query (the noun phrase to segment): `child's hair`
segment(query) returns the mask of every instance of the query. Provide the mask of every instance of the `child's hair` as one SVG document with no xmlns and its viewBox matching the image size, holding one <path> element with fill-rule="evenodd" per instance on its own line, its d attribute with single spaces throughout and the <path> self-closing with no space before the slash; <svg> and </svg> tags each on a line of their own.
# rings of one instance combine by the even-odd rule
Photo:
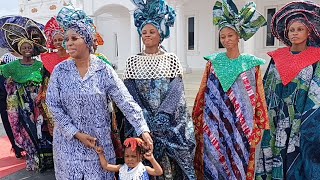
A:
<svg viewBox="0 0 320 180">
<path fill-rule="evenodd" d="M 142 153 L 143 147 L 142 149 L 143 140 L 139 138 L 127 138 L 124 142 L 124 143 L 125 148 L 131 148 L 132 151 L 136 151 L 138 154 L 142 154 L 143 152 Z"/>
</svg>

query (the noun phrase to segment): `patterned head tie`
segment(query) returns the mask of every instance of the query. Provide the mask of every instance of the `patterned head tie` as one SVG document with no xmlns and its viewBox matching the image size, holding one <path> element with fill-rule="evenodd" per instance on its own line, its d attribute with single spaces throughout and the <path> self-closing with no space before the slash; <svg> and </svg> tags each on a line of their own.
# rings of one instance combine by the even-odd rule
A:
<svg viewBox="0 0 320 180">
<path fill-rule="evenodd" d="M 52 17 L 46 24 L 44 30 L 45 34 L 47 38 L 47 47 L 51 49 L 55 49 L 53 42 L 53 39 L 55 35 L 59 34 L 63 36 L 64 36 L 64 31 L 60 26 L 57 21 L 56 17 Z"/>
<path fill-rule="evenodd" d="M 22 44 L 27 43 L 31 45 L 33 49 L 34 47 L 33 42 L 26 38 L 22 38 L 18 43 L 17 48 L 18 46 L 18 52 L 21 52 L 21 48 Z"/>
<path fill-rule="evenodd" d="M 222 2 L 218 1 L 217 0 L 213 8 L 213 23 L 219 27 L 219 31 L 224 28 L 227 27 L 234 29 L 240 36 L 240 38 L 244 39 L 245 41 L 249 39 L 257 32 L 259 28 L 267 24 L 265 19 L 256 9 L 256 4 L 253 2 L 248 2 L 239 12 L 236 6 L 232 0 L 222 0 Z"/>
<path fill-rule="evenodd" d="M 142 147 L 143 141 L 142 139 L 138 138 L 128 138 L 124 141 L 124 145 L 127 149 L 128 148 L 130 147 L 133 152 L 136 151 L 137 147 Z"/>
<path fill-rule="evenodd" d="M 161 43 L 166 37 L 167 39 L 170 35 L 170 29 L 174 24 L 175 19 L 176 15 L 174 9 L 168 5 L 167 4 L 164 0 L 146 0 L 146 2 L 143 1 L 145 0 L 132 0 L 132 1 L 137 7 L 137 8 L 134 12 L 135 25 L 137 28 L 139 34 L 141 37 L 143 27 L 148 24 L 151 24 L 156 27 L 159 31 L 161 39 Z"/>
<path fill-rule="evenodd" d="M 310 34 L 308 41 L 308 46 L 320 47 L 320 6 L 314 3 L 315 2 L 300 0 L 302 1 L 294 1 L 287 4 L 278 11 L 273 17 L 271 23 L 271 30 L 272 34 L 282 42 L 288 46 L 292 45 L 288 37 L 287 38 L 289 28 L 292 23 L 298 21 L 304 24 L 308 29 Z"/>
<path fill-rule="evenodd" d="M 84 11 L 80 10 L 70 9 L 72 8 L 63 7 L 59 12 L 57 16 L 57 20 L 62 28 L 63 28 L 65 32 L 69 30 L 73 30 L 81 36 L 84 40 L 91 53 L 93 52 L 93 35 L 95 31 L 92 18 L 88 17 L 85 13 Z"/>
<path fill-rule="evenodd" d="M 95 24 L 94 26 L 95 34 L 94 34 L 97 40 L 97 45 L 100 46 L 104 45 L 104 41 L 100 33 L 98 32 L 97 31 Z"/>
<path fill-rule="evenodd" d="M 21 16 L 19 16 L 17 21 L 8 21 L 3 24 L 1 28 L 1 33 L 3 33 L 4 34 L 5 42 L 6 43 L 2 42 L 1 46 L 5 48 L 8 47 L 13 51 L 15 51 L 20 54 L 21 54 L 20 49 L 22 44 L 26 42 L 31 44 L 34 48 L 33 52 L 33 56 L 36 56 L 42 53 L 46 52 L 45 43 L 46 45 L 46 40 L 44 35 L 40 27 L 43 27 L 43 25 L 40 25 L 32 20 L 26 18 L 26 22 L 20 21 L 21 19 L 22 21 Z M 18 22 L 20 23 L 15 23 Z"/>
</svg>

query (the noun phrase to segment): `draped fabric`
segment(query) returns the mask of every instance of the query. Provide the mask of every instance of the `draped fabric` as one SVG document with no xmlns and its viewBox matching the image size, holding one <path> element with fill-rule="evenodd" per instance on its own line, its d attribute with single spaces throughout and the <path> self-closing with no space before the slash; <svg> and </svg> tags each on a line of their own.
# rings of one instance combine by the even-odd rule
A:
<svg viewBox="0 0 320 180">
<path fill-rule="evenodd" d="M 149 132 L 147 124 L 143 117 L 142 110 L 134 101 L 128 92 L 123 83 L 116 73 L 111 67 L 95 56 L 91 54 L 90 59 L 90 67 L 85 77 L 81 77 L 77 68 L 74 60 L 66 60 L 59 64 L 52 73 L 48 87 L 46 101 L 55 121 L 53 144 L 54 159 L 55 167 L 55 176 L 57 180 L 74 179 L 113 179 L 115 175 L 111 172 L 107 172 L 103 170 L 96 152 L 92 149 L 87 147 L 73 136 L 78 132 L 82 132 L 88 134 L 93 137 L 97 138 L 97 142 L 104 150 L 104 154 L 111 164 L 115 164 L 115 154 L 111 139 L 111 120 L 109 108 L 111 99 L 115 102 L 133 125 L 139 135 L 146 131 Z"/>
<path fill-rule="evenodd" d="M 246 71 L 242 72 L 227 92 L 224 91 L 215 73 L 211 62 L 208 62 L 203 77 L 200 88 L 195 101 L 193 112 L 193 117 L 195 128 L 197 144 L 195 162 L 196 173 L 199 180 L 208 179 L 254 179 L 255 155 L 256 146 L 260 142 L 263 129 L 268 129 L 268 118 L 266 110 L 266 104 L 264 98 L 264 92 L 262 84 L 262 79 L 259 67 L 255 67 Z"/>
<path fill-rule="evenodd" d="M 138 104 L 142 107 L 145 118 L 151 131 L 154 142 L 154 155 L 156 159 L 160 164 L 164 171 L 164 175 L 154 179 L 187 179 L 192 180 L 196 179 L 193 164 L 195 144 L 193 124 L 188 113 L 183 90 L 183 83 L 181 78 L 179 76 L 173 79 L 171 78 L 147 79 L 125 79 L 124 82 L 130 93 Z M 125 132 L 125 136 L 135 136 L 132 128 L 126 123 Z"/>
<path fill-rule="evenodd" d="M 40 55 L 44 67 L 43 80 L 39 91 L 38 96 L 36 99 L 36 105 L 39 109 L 40 113 L 41 113 L 44 120 L 46 121 L 50 135 L 53 136 L 54 120 L 52 115 L 48 108 L 48 107 L 45 102 L 46 98 L 46 94 L 51 73 L 52 73 L 55 66 L 61 62 L 69 58 L 69 54 L 67 57 L 61 57 L 55 52 L 53 53 L 44 53 Z"/>
<path fill-rule="evenodd" d="M 266 98 L 270 120 L 270 130 L 264 132 L 261 146 L 259 159 L 256 171 L 256 179 L 319 179 L 320 175 L 320 160 L 319 156 L 320 138 L 320 126 L 319 122 L 320 112 L 320 62 L 313 63 L 305 68 L 287 85 L 283 85 L 283 83 L 274 61 L 272 59 L 264 78 L 265 91 L 267 95 Z"/>
<path fill-rule="evenodd" d="M 20 61 L 15 61 L 2 67 L 7 70 L 3 75 L 7 78 L 6 85 L 5 83 L 7 94 L 7 109 L 8 117 L 16 143 L 20 147 L 27 152 L 27 170 L 37 170 L 42 171 L 53 167 L 52 146 L 52 138 L 48 131 L 47 125 L 35 104 L 35 99 L 38 94 L 41 81 L 39 83 L 39 75 L 41 78 L 42 66 L 42 62 L 37 61 L 31 66 L 25 66 L 17 64 Z"/>
</svg>

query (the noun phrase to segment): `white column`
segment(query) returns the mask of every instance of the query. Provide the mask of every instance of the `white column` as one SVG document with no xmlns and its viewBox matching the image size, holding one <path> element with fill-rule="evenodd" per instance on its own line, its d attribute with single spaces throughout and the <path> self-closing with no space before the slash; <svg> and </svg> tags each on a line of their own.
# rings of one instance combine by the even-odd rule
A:
<svg viewBox="0 0 320 180">
<path fill-rule="evenodd" d="M 168 50 L 167 48 L 168 52 L 169 52 L 177 54 L 177 37 L 176 32 L 177 32 L 176 28 L 177 30 L 177 26 L 175 23 L 174 27 L 171 27 L 170 30 L 170 36 L 168 40 L 169 41 Z"/>
<path fill-rule="evenodd" d="M 134 15 L 133 17 L 134 11 L 130 11 L 129 14 L 130 12 L 130 24 L 131 40 L 130 38 L 131 42 L 131 55 L 132 55 L 136 54 L 140 52 L 139 41 L 140 40 L 139 35 L 137 31 L 137 29 L 135 25 L 134 24 Z"/>
<path fill-rule="evenodd" d="M 176 28 L 177 50 L 177 54 L 178 58 L 179 58 L 184 70 L 184 73 L 191 73 L 191 70 L 187 63 L 186 40 L 186 32 L 185 19 L 183 10 L 183 6 L 179 5 L 175 8 L 177 16 L 176 23 L 177 30 Z"/>
</svg>

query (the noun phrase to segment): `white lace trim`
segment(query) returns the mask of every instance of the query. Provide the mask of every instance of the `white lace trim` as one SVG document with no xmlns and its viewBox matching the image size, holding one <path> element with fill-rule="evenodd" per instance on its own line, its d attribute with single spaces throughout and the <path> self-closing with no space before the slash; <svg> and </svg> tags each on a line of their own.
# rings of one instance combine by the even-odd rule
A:
<svg viewBox="0 0 320 180">
<path fill-rule="evenodd" d="M 128 167 L 125 163 L 120 169 L 119 172 L 119 176 L 120 180 L 141 180 L 141 177 L 142 179 L 144 173 L 146 170 L 145 166 L 140 162 L 137 166 L 129 171 L 128 172 Z"/>
<path fill-rule="evenodd" d="M 123 75 L 123 79 L 149 79 L 170 78 L 174 78 L 178 76 L 183 74 L 183 69 L 178 58 L 175 54 L 171 53 L 165 53 L 165 54 L 154 56 L 148 56 L 136 55 L 132 56 L 127 60 L 126 64 L 126 68 Z"/>
</svg>

